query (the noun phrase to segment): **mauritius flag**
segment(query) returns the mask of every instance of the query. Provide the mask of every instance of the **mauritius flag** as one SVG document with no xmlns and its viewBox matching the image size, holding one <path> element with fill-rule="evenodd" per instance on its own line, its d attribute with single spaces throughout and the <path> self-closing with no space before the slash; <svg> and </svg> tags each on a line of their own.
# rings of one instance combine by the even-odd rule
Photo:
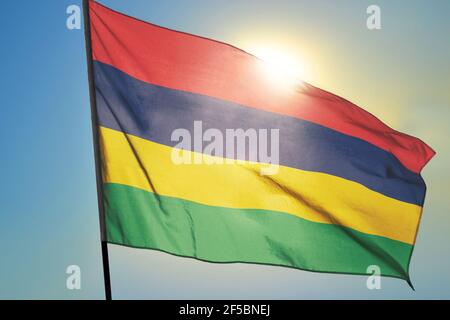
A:
<svg viewBox="0 0 450 320">
<path fill-rule="evenodd" d="M 211 262 L 243 262 L 283 266 L 319 272 L 366 274 L 369 266 L 377 265 L 383 275 L 409 280 L 408 268 L 422 212 L 426 188 L 419 172 L 434 154 L 433 150 L 420 140 L 392 129 L 371 114 L 344 99 L 306 83 L 282 89 L 261 71 L 264 63 L 256 57 L 228 44 L 158 26 L 121 14 L 90 0 L 90 34 L 95 92 L 95 114 L 99 140 L 105 229 L 105 242 L 127 246 L 159 250 L 173 254 Z M 239 133 L 232 139 L 244 136 L 247 147 L 255 139 L 264 139 L 262 133 L 272 133 L 265 146 L 267 152 L 254 154 L 246 149 L 228 151 L 227 131 L 232 129 Z M 191 140 L 180 143 L 184 132 L 192 133 Z M 277 170 L 263 174 L 271 165 Z M 264 154 L 273 156 L 265 160 Z"/>
</svg>

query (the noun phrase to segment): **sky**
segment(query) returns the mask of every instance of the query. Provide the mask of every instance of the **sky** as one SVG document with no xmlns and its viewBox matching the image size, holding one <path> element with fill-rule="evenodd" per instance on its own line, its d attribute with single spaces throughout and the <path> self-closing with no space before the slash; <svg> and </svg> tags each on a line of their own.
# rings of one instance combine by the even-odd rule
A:
<svg viewBox="0 0 450 320">
<path fill-rule="evenodd" d="M 436 150 L 437 155 L 422 172 L 427 185 L 427 195 L 410 271 L 416 291 L 412 291 L 403 280 L 383 278 L 381 290 L 367 290 L 366 277 L 315 273 L 279 267 L 244 264 L 213 264 L 146 250 L 109 245 L 113 298 L 128 299 L 220 299 L 450 299 L 450 151 L 448 146 L 450 110 L 450 0 L 425 1 L 413 0 L 380 1 L 229 0 L 225 1 L 209 0 L 128 1 L 102 0 L 102 4 L 149 22 L 226 42 L 251 52 L 259 48 L 275 48 L 287 54 L 301 66 L 303 80 L 346 98 L 369 111 L 397 130 L 419 137 Z M 0 299 L 103 299 L 104 295 L 86 62 L 83 30 L 68 30 L 66 8 L 71 4 L 81 5 L 81 1 L 55 0 L 51 1 L 9 1 L 2 4 L 0 23 L 2 73 L 0 96 L 1 106 L 0 149 Z M 381 9 L 381 30 L 371 30 L 366 27 L 366 7 L 376 3 Z M 81 269 L 81 290 L 67 290 L 66 285 L 66 267 L 77 264 Z"/>
</svg>

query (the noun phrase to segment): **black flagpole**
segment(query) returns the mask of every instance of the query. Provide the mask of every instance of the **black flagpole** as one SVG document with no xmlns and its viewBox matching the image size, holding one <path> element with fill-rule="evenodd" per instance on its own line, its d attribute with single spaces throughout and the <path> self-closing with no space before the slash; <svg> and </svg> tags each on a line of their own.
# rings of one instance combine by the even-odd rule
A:
<svg viewBox="0 0 450 320">
<path fill-rule="evenodd" d="M 83 0 L 83 10 L 85 34 L 86 52 L 90 99 L 92 128 L 93 134 L 94 155 L 95 159 L 96 177 L 98 202 L 100 226 L 101 244 L 103 267 L 105 294 L 106 300 L 111 300 L 111 288 L 109 264 L 107 241 L 106 240 L 106 233 L 105 216 L 103 198 L 103 186 L 101 162 L 100 155 L 99 141 L 96 100 L 95 87 L 93 76 L 93 65 L 91 41 L 90 19 L 89 10 L 89 0 Z"/>
</svg>

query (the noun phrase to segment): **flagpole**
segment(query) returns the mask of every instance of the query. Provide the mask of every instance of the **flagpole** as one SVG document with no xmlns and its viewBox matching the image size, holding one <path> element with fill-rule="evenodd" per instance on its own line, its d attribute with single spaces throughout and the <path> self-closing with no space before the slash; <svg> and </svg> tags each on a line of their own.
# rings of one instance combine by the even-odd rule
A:
<svg viewBox="0 0 450 320">
<path fill-rule="evenodd" d="M 97 109 L 96 100 L 95 88 L 93 76 L 93 63 L 91 41 L 90 19 L 89 10 L 89 0 L 83 0 L 83 11 L 84 21 L 85 37 L 87 61 L 87 65 L 89 88 L 91 112 L 92 127 L 94 151 L 96 177 L 97 193 L 99 214 L 101 245 L 104 279 L 105 295 L 106 300 L 111 300 L 112 296 L 111 291 L 110 270 L 109 266 L 108 249 L 106 238 L 106 231 L 105 216 L 103 198 L 103 187 L 102 172 L 100 154 L 100 147 L 98 129 Z"/>
</svg>

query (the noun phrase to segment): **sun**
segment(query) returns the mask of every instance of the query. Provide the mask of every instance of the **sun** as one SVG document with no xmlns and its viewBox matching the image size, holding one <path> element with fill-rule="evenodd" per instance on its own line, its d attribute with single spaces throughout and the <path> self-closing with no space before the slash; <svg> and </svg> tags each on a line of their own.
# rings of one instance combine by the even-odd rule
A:
<svg viewBox="0 0 450 320">
<path fill-rule="evenodd" d="M 250 52 L 262 60 L 262 68 L 266 76 L 275 84 L 279 87 L 282 88 L 288 89 L 302 85 L 305 77 L 305 66 L 302 60 L 298 56 L 290 55 L 287 51 L 280 48 L 268 46 L 254 47 Z"/>
</svg>

